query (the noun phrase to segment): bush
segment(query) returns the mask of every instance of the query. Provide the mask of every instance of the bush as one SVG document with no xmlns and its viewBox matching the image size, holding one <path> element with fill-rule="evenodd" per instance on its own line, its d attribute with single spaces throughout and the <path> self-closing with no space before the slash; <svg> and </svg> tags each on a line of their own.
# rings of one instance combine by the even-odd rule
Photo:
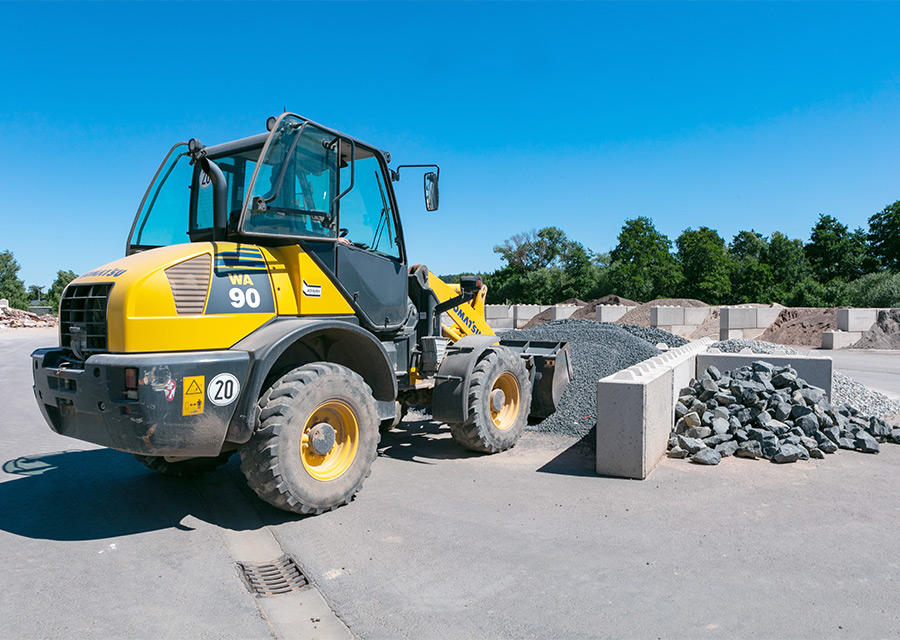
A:
<svg viewBox="0 0 900 640">
<path fill-rule="evenodd" d="M 900 272 L 883 271 L 866 275 L 851 282 L 847 286 L 847 292 L 848 304 L 859 307 L 900 307 Z"/>
</svg>

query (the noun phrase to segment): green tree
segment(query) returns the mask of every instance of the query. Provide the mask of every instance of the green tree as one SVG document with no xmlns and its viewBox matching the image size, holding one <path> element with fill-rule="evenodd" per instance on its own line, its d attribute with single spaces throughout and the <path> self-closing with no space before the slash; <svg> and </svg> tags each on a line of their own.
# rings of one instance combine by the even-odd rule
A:
<svg viewBox="0 0 900 640">
<path fill-rule="evenodd" d="M 28 298 L 23 281 L 18 276 L 20 266 L 9 250 L 0 251 L 0 298 L 6 298 L 9 302 L 10 306 L 21 309 L 27 309 L 28 305 Z"/>
<path fill-rule="evenodd" d="M 805 252 L 803 242 L 798 239 L 791 239 L 780 232 L 774 232 L 769 240 L 766 263 L 772 273 L 773 286 L 770 293 L 770 301 L 779 302 L 785 305 L 789 293 L 798 283 L 811 275 L 812 270 Z"/>
<path fill-rule="evenodd" d="M 771 267 L 767 262 L 768 258 L 769 246 L 767 241 L 761 234 L 752 231 L 742 231 L 735 235 L 729 247 L 729 254 L 732 260 L 731 285 L 731 302 L 741 303 L 770 301 L 774 282 Z"/>
<path fill-rule="evenodd" d="M 868 240 L 873 255 L 877 258 L 887 267 L 894 270 L 900 270 L 900 201 L 896 201 L 869 218 L 869 229 Z"/>
<path fill-rule="evenodd" d="M 59 301 L 63 291 L 68 284 L 77 277 L 77 274 L 70 270 L 58 270 L 56 278 L 49 288 L 47 295 L 47 303 L 50 305 L 54 312 L 58 311 L 59 305 Z"/>
<path fill-rule="evenodd" d="M 644 217 L 626 220 L 618 236 L 617 245 L 610 254 L 611 263 L 609 268 L 608 277 L 609 284 L 615 292 L 622 296 L 636 300 L 650 300 L 654 298 L 670 295 L 676 290 L 681 280 L 681 273 L 679 266 L 671 252 L 671 241 L 656 229 L 651 219 Z"/>
<path fill-rule="evenodd" d="M 733 267 L 723 240 L 715 230 L 702 226 L 697 230 L 685 229 L 676 241 L 678 250 L 677 257 L 680 264 L 684 279 L 682 290 L 687 296 L 715 304 L 730 300 L 731 292 L 730 274 Z"/>
<path fill-rule="evenodd" d="M 815 277 L 821 283 L 826 283 L 836 278 L 851 280 L 859 277 L 877 268 L 877 258 L 869 251 L 868 237 L 864 230 L 858 229 L 851 231 L 846 226 L 830 215 L 821 214 L 811 231 L 810 242 L 804 247 Z"/>
</svg>

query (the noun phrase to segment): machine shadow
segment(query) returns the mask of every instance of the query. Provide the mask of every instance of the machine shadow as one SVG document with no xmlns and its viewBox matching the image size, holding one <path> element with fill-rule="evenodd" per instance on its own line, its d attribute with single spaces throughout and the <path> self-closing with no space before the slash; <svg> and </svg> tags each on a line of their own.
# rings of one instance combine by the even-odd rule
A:
<svg viewBox="0 0 900 640">
<path fill-rule="evenodd" d="M 453 439 L 448 426 L 426 418 L 403 421 L 391 431 L 382 435 L 378 450 L 380 456 L 422 464 L 435 464 L 427 460 L 446 460 L 476 457 L 484 454 L 465 449 Z"/>
<path fill-rule="evenodd" d="M 592 427 L 584 436 L 535 471 L 545 473 L 574 476 L 596 476 L 595 459 L 596 427 Z"/>
<path fill-rule="evenodd" d="M 258 510 L 262 504 L 221 505 L 209 504 L 210 500 L 228 500 L 233 503 L 236 490 L 220 496 L 203 489 L 226 483 L 233 487 L 230 476 L 240 473 L 235 460 L 200 479 L 186 479 L 165 477 L 143 467 L 128 454 L 108 449 L 96 449 L 19 457 L 5 462 L 1 469 L 7 474 L 20 477 L 0 482 L 0 529 L 23 537 L 64 541 L 96 540 L 172 528 L 191 530 L 180 522 L 188 515 L 215 525 L 236 530 L 257 529 L 263 519 L 266 524 L 299 519 L 296 515 L 269 509 Z"/>
</svg>

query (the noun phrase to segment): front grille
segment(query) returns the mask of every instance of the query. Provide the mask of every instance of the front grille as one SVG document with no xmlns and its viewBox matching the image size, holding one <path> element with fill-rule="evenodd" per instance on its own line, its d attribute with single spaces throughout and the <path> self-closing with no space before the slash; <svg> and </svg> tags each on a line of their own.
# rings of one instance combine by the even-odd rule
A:
<svg viewBox="0 0 900 640">
<path fill-rule="evenodd" d="M 72 350 L 76 356 L 85 358 L 95 353 L 107 352 L 107 309 L 109 293 L 113 285 L 109 283 L 101 284 L 70 284 L 63 293 L 60 304 L 60 322 L 61 346 Z"/>
</svg>

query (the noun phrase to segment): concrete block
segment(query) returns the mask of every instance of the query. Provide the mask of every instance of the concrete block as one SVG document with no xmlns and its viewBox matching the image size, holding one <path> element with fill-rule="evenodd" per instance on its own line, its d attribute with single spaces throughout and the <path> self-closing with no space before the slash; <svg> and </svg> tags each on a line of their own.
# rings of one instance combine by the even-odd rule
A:
<svg viewBox="0 0 900 640">
<path fill-rule="evenodd" d="M 599 322 L 615 322 L 636 307 L 632 306 L 618 305 L 598 305 L 595 310 L 595 319 Z"/>
<path fill-rule="evenodd" d="M 830 350 L 847 348 L 854 344 L 862 337 L 862 331 L 826 331 L 822 333 L 822 341 L 821 345 L 822 349 L 828 349 Z"/>
<path fill-rule="evenodd" d="M 641 479 L 646 478 L 665 453 L 669 434 L 674 419 L 673 370 L 666 367 L 657 367 L 638 378 L 631 380 L 600 380 L 597 389 L 596 472 L 601 475 Z"/>
<path fill-rule="evenodd" d="M 7 308 L 9 307 L 9 303 L 8 299 L 2 298 L 0 298 L 0 308 Z"/>
<path fill-rule="evenodd" d="M 555 305 L 551 307 L 551 320 L 559 320 L 568 318 L 577 311 L 579 305 Z"/>
<path fill-rule="evenodd" d="M 767 328 L 773 324 L 783 310 L 781 307 L 762 307 L 756 309 L 756 326 L 763 329 Z"/>
<path fill-rule="evenodd" d="M 743 339 L 744 335 L 742 329 L 732 329 L 722 328 L 720 325 L 719 338 L 720 340 L 737 339 Z"/>
<path fill-rule="evenodd" d="M 748 307 L 722 307 L 720 310 L 720 329 L 734 329 L 757 328 L 757 319 L 756 308 Z"/>
<path fill-rule="evenodd" d="M 712 307 L 683 307 L 684 319 L 683 325 L 691 325 L 698 326 L 707 320 L 712 310 Z"/>
<path fill-rule="evenodd" d="M 865 332 L 872 328 L 877 319 L 878 309 L 867 308 L 863 309 L 859 308 L 849 308 L 845 309 L 837 309 L 836 312 L 838 330 L 848 332 Z"/>
<path fill-rule="evenodd" d="M 684 325 L 684 308 L 675 306 L 656 306 L 651 308 L 651 312 L 650 325 L 654 327 L 680 325 Z"/>
<path fill-rule="evenodd" d="M 687 384 L 696 373 L 696 353 L 707 348 L 712 341 L 706 338 L 666 352 L 602 379 L 597 384 L 596 472 L 601 475 L 645 479 L 665 454 L 669 434 L 674 422 L 674 405 L 678 390 Z"/>
<path fill-rule="evenodd" d="M 514 328 L 521 328 L 537 314 L 549 308 L 549 305 L 530 305 L 518 304 L 513 306 Z"/>
<path fill-rule="evenodd" d="M 697 327 L 696 325 L 663 325 L 661 326 L 655 327 L 675 334 L 682 337 L 688 338 L 696 331 Z"/>
<path fill-rule="evenodd" d="M 489 320 L 507 318 L 512 318 L 512 309 L 511 305 L 504 305 L 490 304 L 485 306 L 485 317 Z"/>
<path fill-rule="evenodd" d="M 832 375 L 833 367 L 832 358 L 825 356 L 811 356 L 768 354 L 734 354 L 711 351 L 697 355 L 697 371 L 703 371 L 712 364 L 722 371 L 732 370 L 759 360 L 778 366 L 790 365 L 797 371 L 799 376 L 806 380 L 810 384 L 824 389 L 830 400 L 832 392 Z"/>
<path fill-rule="evenodd" d="M 764 333 L 766 329 L 764 328 L 748 328 L 740 330 L 744 339 L 756 339 Z"/>
</svg>

